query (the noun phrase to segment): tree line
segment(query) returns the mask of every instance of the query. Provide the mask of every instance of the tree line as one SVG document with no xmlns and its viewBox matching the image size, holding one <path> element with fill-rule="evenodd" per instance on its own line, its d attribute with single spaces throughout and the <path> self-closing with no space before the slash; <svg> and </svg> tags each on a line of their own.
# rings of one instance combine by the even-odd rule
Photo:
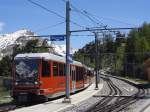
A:
<svg viewBox="0 0 150 112">
<path fill-rule="evenodd" d="M 104 36 L 103 40 L 99 40 L 98 50 L 99 58 L 100 59 L 96 61 L 99 61 L 99 69 L 107 69 L 109 68 L 114 75 L 119 75 L 126 76 L 135 77 L 143 79 L 147 79 L 146 71 L 144 68 L 144 62 L 148 59 L 150 58 L 150 24 L 148 23 L 144 23 L 141 27 L 140 29 L 134 29 L 130 31 L 128 35 L 126 35 L 123 39 L 122 37 L 114 39 L 112 35 L 110 34 L 108 34 Z M 98 55 L 96 54 L 95 53 L 95 43 L 94 41 L 87 44 L 82 48 L 78 50 L 79 51 L 75 53 L 74 58 L 75 59 L 84 63 L 85 64 L 94 68 L 95 66 L 95 55 Z"/>
</svg>

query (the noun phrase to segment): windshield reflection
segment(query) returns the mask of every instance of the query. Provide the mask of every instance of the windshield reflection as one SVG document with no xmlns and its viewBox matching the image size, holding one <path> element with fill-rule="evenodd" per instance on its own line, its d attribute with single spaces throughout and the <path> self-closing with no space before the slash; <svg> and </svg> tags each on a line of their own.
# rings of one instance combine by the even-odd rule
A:
<svg viewBox="0 0 150 112">
<path fill-rule="evenodd" d="M 16 81 L 19 83 L 23 83 L 27 84 L 34 83 L 36 80 L 37 82 L 38 74 L 38 63 L 36 59 L 20 59 L 15 61 L 16 69 Z"/>
</svg>

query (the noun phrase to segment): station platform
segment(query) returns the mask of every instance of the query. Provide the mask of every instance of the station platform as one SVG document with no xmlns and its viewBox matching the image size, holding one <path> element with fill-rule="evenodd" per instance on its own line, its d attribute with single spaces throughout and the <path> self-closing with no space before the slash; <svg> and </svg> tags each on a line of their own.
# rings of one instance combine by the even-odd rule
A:
<svg viewBox="0 0 150 112">
<path fill-rule="evenodd" d="M 64 100 L 64 98 L 59 99 L 51 101 L 36 105 L 27 107 L 25 107 L 11 111 L 9 112 L 60 112 L 70 107 L 74 106 L 87 99 L 93 96 L 94 95 L 95 95 L 103 88 L 103 84 L 101 84 L 103 83 L 99 84 L 99 89 L 97 90 L 95 90 L 95 84 L 91 84 L 88 88 L 76 94 L 70 96 L 71 100 L 71 103 L 62 103 Z"/>
<path fill-rule="evenodd" d="M 144 106 L 145 105 L 143 109 L 139 111 L 142 112 L 150 112 L 150 99 L 149 99 L 145 102 Z"/>
</svg>

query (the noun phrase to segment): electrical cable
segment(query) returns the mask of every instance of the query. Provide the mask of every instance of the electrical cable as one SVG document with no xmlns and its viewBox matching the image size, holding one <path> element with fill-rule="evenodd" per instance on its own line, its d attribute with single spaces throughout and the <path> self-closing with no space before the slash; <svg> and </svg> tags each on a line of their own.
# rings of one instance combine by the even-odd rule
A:
<svg viewBox="0 0 150 112">
<path fill-rule="evenodd" d="M 86 17 L 92 22 L 97 25 L 101 27 L 104 27 L 103 23 L 95 21 L 94 19 L 90 17 L 86 11 L 82 11 L 77 8 L 73 5 L 71 3 L 71 7 L 75 10 L 72 11 L 74 11 L 81 14 Z"/>
<path fill-rule="evenodd" d="M 35 32 L 40 32 L 44 30 L 45 30 L 56 27 L 57 26 L 61 25 L 66 22 L 59 22 L 59 23 L 49 26 L 35 30 Z"/>
<path fill-rule="evenodd" d="M 137 26 L 137 25 L 129 23 L 119 20 L 111 18 L 105 17 L 100 17 L 96 15 L 92 14 L 88 12 L 85 12 L 90 15 L 94 18 L 98 20 L 100 18 L 109 20 L 118 22 L 124 24 L 132 26 Z"/>
<path fill-rule="evenodd" d="M 84 15 L 85 16 L 92 21 L 92 22 L 98 24 L 96 25 L 103 25 L 104 28 L 109 27 L 106 25 L 104 26 L 102 22 L 99 20 L 98 16 L 94 16 L 94 15 L 84 10 L 81 10 L 77 8 L 73 5 L 71 3 L 71 7 L 77 12 Z M 113 19 L 109 18 L 104 17 L 106 18 L 102 17 L 101 18 L 114 21 L 118 22 L 129 25 L 136 26 L 138 26 L 133 24 L 132 24 L 118 20 Z M 120 32 L 118 31 L 114 31 L 108 30 L 111 32 Z M 65 0 L 61 0 L 64 2 L 65 2 Z M 92 17 L 91 18 L 91 16 L 92 16 Z M 97 21 L 98 21 L 98 22 L 97 23 Z M 100 23 L 101 24 L 99 24 L 99 23 Z"/>
<path fill-rule="evenodd" d="M 37 3 L 32 1 L 33 0 L 26 0 L 29 2 L 41 8 L 46 11 L 55 15 L 65 20 L 66 20 L 66 18 L 56 12 L 49 9 Z M 75 22 L 71 20 L 70 22 L 75 25 L 82 28 L 86 29 L 87 28 L 83 26 L 78 24 L 78 23 Z"/>
<path fill-rule="evenodd" d="M 77 8 L 72 4 L 69 5 L 73 8 L 71 9 L 75 9 L 71 11 L 74 11 L 81 14 L 86 17 L 95 24 L 99 25 L 99 26 L 103 27 L 101 24 L 103 23 L 98 24 L 100 23 L 97 22 L 89 16 L 84 12 L 83 12 Z M 67 2 L 65 0 L 61 0 L 65 3 Z M 87 28 L 86 27 L 86 29 L 87 29 Z"/>
<path fill-rule="evenodd" d="M 26 0 L 29 2 L 45 10 L 48 12 L 49 12 L 61 18 L 65 19 L 66 18 L 57 13 L 49 9 L 48 9 L 45 7 L 37 3 L 32 1 L 33 0 Z"/>
<path fill-rule="evenodd" d="M 89 37 L 94 36 L 96 35 L 70 35 L 76 37 L 84 36 Z"/>
</svg>

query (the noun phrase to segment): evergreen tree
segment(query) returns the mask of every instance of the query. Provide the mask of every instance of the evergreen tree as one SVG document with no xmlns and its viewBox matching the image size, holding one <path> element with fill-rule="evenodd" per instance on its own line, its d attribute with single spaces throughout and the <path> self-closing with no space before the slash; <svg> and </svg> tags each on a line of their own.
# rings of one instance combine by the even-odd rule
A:
<svg viewBox="0 0 150 112">
<path fill-rule="evenodd" d="M 12 62 L 10 57 L 8 56 L 7 56 L 3 58 L 2 59 L 0 62 L 0 75 L 3 76 L 11 76 L 12 68 Z"/>
<path fill-rule="evenodd" d="M 127 39 L 126 51 L 127 57 L 127 63 L 131 63 L 128 66 L 129 66 L 127 70 L 127 73 L 134 73 L 138 78 L 141 75 L 142 71 L 143 64 L 149 57 L 150 59 L 150 24 L 144 23 L 142 27 L 138 30 L 131 30 L 130 34 L 129 32 L 129 37 Z M 124 65 L 126 66 L 128 65 Z M 144 78 L 145 80 L 145 77 Z"/>
</svg>

